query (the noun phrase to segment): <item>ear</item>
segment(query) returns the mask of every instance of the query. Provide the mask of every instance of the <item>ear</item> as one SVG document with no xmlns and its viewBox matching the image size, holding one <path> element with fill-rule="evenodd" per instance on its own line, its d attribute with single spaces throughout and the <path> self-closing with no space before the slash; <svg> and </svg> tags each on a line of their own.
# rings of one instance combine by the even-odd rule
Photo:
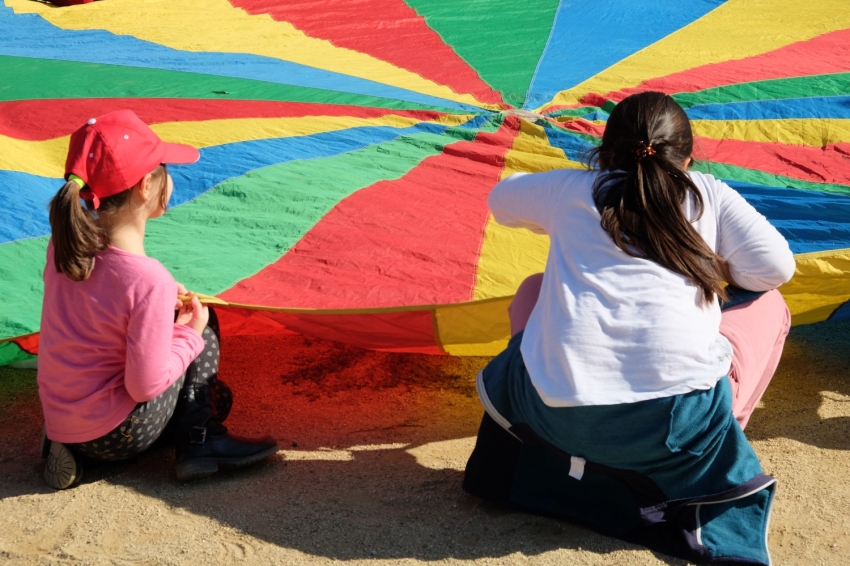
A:
<svg viewBox="0 0 850 566">
<path fill-rule="evenodd" d="M 143 202 L 147 203 L 151 199 L 152 195 L 152 189 L 153 189 L 151 180 L 153 176 L 148 172 L 141 180 L 137 185 L 138 193 L 141 198 Z"/>
</svg>

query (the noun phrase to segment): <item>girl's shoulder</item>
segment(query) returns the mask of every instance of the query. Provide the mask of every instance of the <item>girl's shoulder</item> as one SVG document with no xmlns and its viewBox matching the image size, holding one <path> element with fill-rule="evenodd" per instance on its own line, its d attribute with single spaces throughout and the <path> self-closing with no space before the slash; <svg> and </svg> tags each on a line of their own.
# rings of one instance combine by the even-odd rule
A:
<svg viewBox="0 0 850 566">
<path fill-rule="evenodd" d="M 166 284 L 174 284 L 174 279 L 168 270 L 157 259 L 132 253 L 111 246 L 96 256 L 95 271 L 102 269 L 108 278 L 123 281 L 125 288 L 132 288 L 140 292 Z"/>
<path fill-rule="evenodd" d="M 745 204 L 745 200 L 740 195 L 737 188 L 728 184 L 724 181 L 715 177 L 709 173 L 704 173 L 696 171 L 690 170 L 689 175 L 703 196 L 707 204 L 717 210 L 724 209 L 729 207 L 738 208 Z"/>
<path fill-rule="evenodd" d="M 725 192 L 731 190 L 729 186 L 709 173 L 704 173 L 697 171 L 689 170 L 688 174 L 702 195 L 704 200 L 709 207 L 716 208 L 722 200 Z"/>
<path fill-rule="evenodd" d="M 560 199 L 567 195 L 575 197 L 588 195 L 600 173 L 598 170 L 580 169 L 573 169 L 556 169 L 544 172 L 525 174 L 529 184 L 533 184 L 541 188 L 548 189 Z"/>
<path fill-rule="evenodd" d="M 709 173 L 705 173 L 693 170 L 689 170 L 688 173 L 690 177 L 703 194 L 707 194 L 710 196 L 714 196 L 725 188 L 726 184 Z"/>
<path fill-rule="evenodd" d="M 573 168 L 563 168 L 534 174 L 542 178 L 546 177 L 564 184 L 592 184 L 593 182 L 600 173 L 598 170 L 582 168 L 573 169 Z"/>
<path fill-rule="evenodd" d="M 119 249 L 112 246 L 109 246 L 95 256 L 95 263 L 89 279 L 107 279 L 116 283 L 123 281 L 123 286 L 144 285 L 154 286 L 164 283 L 174 282 L 172 275 L 159 261 L 153 258 L 136 254 Z M 46 268 L 53 265 L 54 246 L 51 238 L 46 249 Z M 55 273 L 56 269 L 45 269 L 45 275 L 51 275 Z"/>
</svg>

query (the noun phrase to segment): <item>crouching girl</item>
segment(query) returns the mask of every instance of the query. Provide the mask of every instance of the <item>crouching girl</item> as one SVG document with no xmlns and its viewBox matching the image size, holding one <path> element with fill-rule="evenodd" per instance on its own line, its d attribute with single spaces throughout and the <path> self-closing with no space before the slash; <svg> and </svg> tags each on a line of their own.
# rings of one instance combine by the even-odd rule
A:
<svg viewBox="0 0 850 566">
<path fill-rule="evenodd" d="M 520 287 L 510 308 L 512 337 L 507 348 L 478 375 L 478 390 L 486 411 L 474 453 L 468 463 L 464 487 L 477 496 L 588 524 L 606 533 L 688 559 L 767 564 L 766 530 L 775 479 L 765 476 L 742 431 L 777 367 L 791 318 L 776 287 L 789 280 L 795 269 L 794 257 L 782 235 L 732 188 L 708 175 L 690 171 L 693 139 L 687 115 L 670 96 L 649 92 L 627 97 L 613 109 L 594 157 L 595 171 L 566 170 L 510 177 L 495 187 L 488 201 L 497 222 L 550 235 L 551 246 L 544 274 L 529 277 Z M 721 302 L 731 298 L 734 283 L 737 304 L 721 312 Z"/>
</svg>

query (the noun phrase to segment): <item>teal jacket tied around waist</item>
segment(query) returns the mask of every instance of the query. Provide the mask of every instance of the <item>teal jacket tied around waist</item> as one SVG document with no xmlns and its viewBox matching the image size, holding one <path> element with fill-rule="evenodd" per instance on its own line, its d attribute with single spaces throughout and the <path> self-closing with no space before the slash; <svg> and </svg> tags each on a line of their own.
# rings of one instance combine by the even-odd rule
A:
<svg viewBox="0 0 850 566">
<path fill-rule="evenodd" d="M 491 361 L 478 377 L 479 394 L 487 412 L 475 450 L 468 464 L 464 487 L 473 494 L 513 504 L 541 513 L 582 522 L 606 533 L 671 554 L 702 562 L 729 561 L 748 564 L 770 564 L 766 533 L 776 480 L 762 474 L 761 464 L 732 413 L 732 396 L 727 376 L 720 379 L 714 388 L 669 397 L 625 404 L 553 408 L 544 404 L 530 381 L 519 348 L 521 332 L 512 338 L 507 349 Z"/>
</svg>

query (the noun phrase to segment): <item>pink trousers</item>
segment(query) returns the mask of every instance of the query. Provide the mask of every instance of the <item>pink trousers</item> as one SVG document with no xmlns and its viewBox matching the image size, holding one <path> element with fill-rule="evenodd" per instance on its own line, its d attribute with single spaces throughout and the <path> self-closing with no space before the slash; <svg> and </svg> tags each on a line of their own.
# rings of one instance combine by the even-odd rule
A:
<svg viewBox="0 0 850 566">
<path fill-rule="evenodd" d="M 752 413 L 765 391 L 777 368 L 791 321 L 790 313 L 780 293 L 773 289 L 751 302 L 738 305 L 723 311 L 719 332 L 728 339 L 734 351 L 729 376 L 733 397 L 733 414 L 744 429 Z M 508 309 L 512 336 L 524 329 L 538 298 L 544 274 L 539 273 L 526 278 L 518 289 L 515 297 Z"/>
</svg>

